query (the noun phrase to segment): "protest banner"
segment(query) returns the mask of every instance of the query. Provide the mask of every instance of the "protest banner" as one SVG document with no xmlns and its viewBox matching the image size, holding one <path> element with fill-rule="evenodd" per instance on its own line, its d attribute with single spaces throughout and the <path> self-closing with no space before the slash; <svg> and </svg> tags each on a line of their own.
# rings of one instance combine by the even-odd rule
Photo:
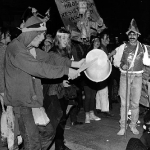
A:
<svg viewBox="0 0 150 150">
<path fill-rule="evenodd" d="M 79 10 L 79 0 L 55 0 L 55 2 L 57 6 L 59 13 L 65 27 L 68 28 L 68 27 L 75 32 L 78 31 L 77 27 L 77 23 L 80 19 Z M 93 0 L 85 0 L 88 4 L 88 10 L 89 10 L 91 14 L 91 17 L 92 21 L 93 21 L 97 22 L 101 27 L 105 26 L 105 23 L 104 25 L 103 20 L 98 13 L 94 2 Z"/>
</svg>

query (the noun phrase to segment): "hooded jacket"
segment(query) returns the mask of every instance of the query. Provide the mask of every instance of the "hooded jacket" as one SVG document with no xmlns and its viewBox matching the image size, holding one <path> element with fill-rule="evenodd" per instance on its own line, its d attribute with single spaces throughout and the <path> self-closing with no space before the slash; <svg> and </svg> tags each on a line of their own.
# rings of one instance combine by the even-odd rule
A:
<svg viewBox="0 0 150 150">
<path fill-rule="evenodd" d="M 37 51 L 36 55 L 37 55 L 36 59 L 31 55 L 27 48 L 27 47 L 31 42 L 39 33 L 39 31 L 27 31 L 29 32 L 24 32 L 20 34 L 20 36 L 12 41 L 8 46 L 6 50 L 5 63 L 5 94 L 4 101 L 7 106 L 9 105 L 12 106 L 17 107 L 21 106 L 30 107 L 41 107 L 43 104 L 43 98 L 41 82 L 39 78 L 59 78 L 63 76 L 64 75 L 68 75 L 69 69 L 69 67 L 65 66 L 59 66 L 49 65 L 51 64 L 45 62 L 49 59 L 49 55 L 47 53 L 37 49 Z M 32 78 L 35 77 L 37 78 Z"/>
</svg>

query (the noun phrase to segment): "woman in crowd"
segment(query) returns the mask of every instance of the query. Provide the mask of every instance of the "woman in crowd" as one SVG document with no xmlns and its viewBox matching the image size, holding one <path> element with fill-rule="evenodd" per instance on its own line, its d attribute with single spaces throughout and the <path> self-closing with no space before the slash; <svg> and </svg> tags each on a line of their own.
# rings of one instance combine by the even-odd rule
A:
<svg viewBox="0 0 150 150">
<path fill-rule="evenodd" d="M 69 150 L 69 148 L 64 145 L 64 130 L 67 118 L 66 111 L 68 104 L 68 100 L 65 99 L 65 87 L 70 87 L 68 79 L 65 77 L 62 78 L 57 80 L 52 80 L 51 83 L 47 89 L 48 90 L 44 92 L 45 97 L 44 100 L 44 107 L 50 119 L 53 126 L 56 130 L 55 141 L 55 150 Z M 64 65 L 62 64 L 71 65 L 72 67 L 76 67 L 78 68 L 84 61 L 85 60 L 78 61 L 80 62 L 71 61 L 70 38 L 70 34 L 66 29 L 62 28 L 61 29 L 57 31 L 53 47 L 49 53 L 50 56 L 49 63 L 56 65 Z M 64 59 L 61 58 L 63 57 Z"/>
<path fill-rule="evenodd" d="M 83 84 L 84 88 L 85 100 L 84 104 L 85 114 L 86 114 L 85 123 L 90 123 L 90 120 L 93 120 L 98 121 L 102 119 L 98 117 L 94 114 L 95 106 L 96 101 L 95 103 L 96 89 L 96 84 L 97 83 L 93 82 L 86 77 L 84 77 L 84 86 Z M 100 42 L 99 42 L 98 38 L 93 38 L 91 44 L 91 48 L 90 46 L 89 51 L 95 48 L 98 48 L 100 46 Z"/>
<path fill-rule="evenodd" d="M 111 117 L 115 116 L 111 113 L 110 112 L 110 108 L 112 108 L 111 97 L 109 96 L 110 92 L 108 89 L 109 89 L 108 83 L 112 81 L 110 80 L 112 79 L 108 78 L 98 83 L 98 90 L 96 96 L 96 107 L 99 113 L 101 113 L 105 116 L 103 117 Z M 98 49 L 101 49 L 101 52 L 104 52 L 107 58 L 108 59 L 109 59 L 108 52 L 108 46 L 110 42 L 109 35 L 109 31 L 106 29 L 102 31 L 99 36 L 100 44 L 100 48 Z M 110 69 L 109 71 L 111 71 Z"/>
</svg>

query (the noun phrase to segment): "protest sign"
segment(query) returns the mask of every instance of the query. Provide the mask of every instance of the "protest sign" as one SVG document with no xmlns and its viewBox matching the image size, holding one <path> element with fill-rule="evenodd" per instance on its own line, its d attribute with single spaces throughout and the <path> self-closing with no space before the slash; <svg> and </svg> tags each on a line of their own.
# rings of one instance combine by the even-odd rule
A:
<svg viewBox="0 0 150 150">
<path fill-rule="evenodd" d="M 55 0 L 58 10 L 65 27 L 68 28 L 68 27 L 75 32 L 78 31 L 77 27 L 77 23 L 80 19 L 79 10 L 79 0 Z M 103 20 L 98 13 L 94 2 L 93 0 L 84 0 L 87 2 L 88 6 L 88 10 L 89 10 L 91 14 L 91 18 L 93 22 L 94 21 L 97 22 L 101 27 L 105 26 L 103 22 Z"/>
</svg>

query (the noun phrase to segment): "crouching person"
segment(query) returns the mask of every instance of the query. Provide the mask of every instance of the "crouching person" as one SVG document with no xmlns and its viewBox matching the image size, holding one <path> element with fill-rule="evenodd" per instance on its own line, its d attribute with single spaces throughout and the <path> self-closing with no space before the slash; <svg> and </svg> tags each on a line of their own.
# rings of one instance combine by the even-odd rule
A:
<svg viewBox="0 0 150 150">
<path fill-rule="evenodd" d="M 141 135 L 140 139 L 136 138 L 132 138 L 128 141 L 127 145 L 126 150 L 149 150 L 150 148 L 150 110 L 149 110 L 144 117 L 143 121 L 144 120 L 143 130 L 144 128 L 142 136 Z"/>
</svg>

